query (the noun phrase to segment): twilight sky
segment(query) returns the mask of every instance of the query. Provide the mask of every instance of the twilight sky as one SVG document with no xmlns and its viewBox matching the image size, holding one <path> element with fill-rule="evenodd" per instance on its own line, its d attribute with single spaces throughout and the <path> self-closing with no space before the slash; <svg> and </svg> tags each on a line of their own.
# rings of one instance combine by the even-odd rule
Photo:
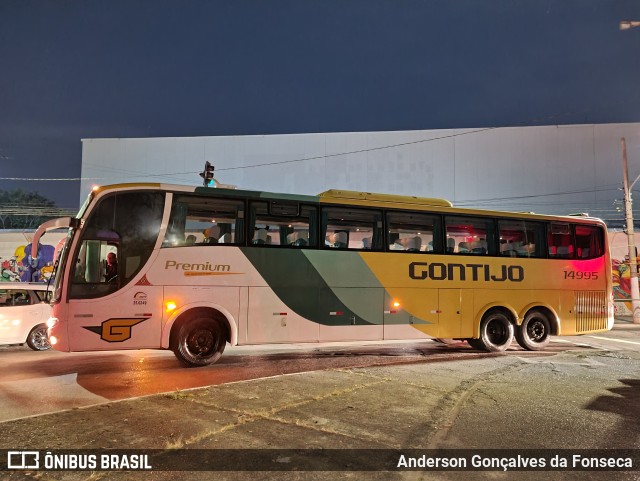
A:
<svg viewBox="0 0 640 481">
<path fill-rule="evenodd" d="M 41 193 L 65 208 L 78 209 L 79 180 L 7 180 L 11 178 L 79 179 L 82 138 L 273 134 L 313 132 L 367 131 L 624 122 L 640 122 L 640 28 L 620 32 L 619 20 L 640 20 L 640 3 L 636 0 L 86 0 L 0 0 L 0 189 L 20 188 Z"/>
</svg>

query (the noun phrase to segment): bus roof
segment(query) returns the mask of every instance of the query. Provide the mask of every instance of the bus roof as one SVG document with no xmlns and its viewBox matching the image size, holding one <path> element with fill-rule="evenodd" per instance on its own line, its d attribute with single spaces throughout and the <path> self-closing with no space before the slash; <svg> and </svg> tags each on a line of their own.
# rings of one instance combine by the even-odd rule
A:
<svg viewBox="0 0 640 481">
<path fill-rule="evenodd" d="M 190 192 L 203 195 L 271 199 L 275 199 L 313 203 L 379 207 L 427 211 L 434 210 L 439 212 L 500 217 L 511 217 L 552 220 L 560 220 L 570 222 L 582 221 L 604 223 L 601 219 L 583 213 L 568 215 L 538 214 L 531 212 L 521 212 L 480 209 L 454 206 L 451 202 L 446 199 L 364 192 L 336 189 L 332 189 L 322 192 L 318 196 L 237 189 L 179 185 L 175 184 L 141 183 L 105 185 L 96 188 L 96 193 L 119 189 L 152 188 L 177 192 Z"/>
<path fill-rule="evenodd" d="M 368 202 L 372 201 L 393 204 L 422 205 L 442 207 L 454 207 L 450 201 L 444 199 L 409 196 L 363 192 L 331 189 L 321 193 L 319 196 L 321 202 L 338 202 L 342 203 L 354 200 Z"/>
</svg>

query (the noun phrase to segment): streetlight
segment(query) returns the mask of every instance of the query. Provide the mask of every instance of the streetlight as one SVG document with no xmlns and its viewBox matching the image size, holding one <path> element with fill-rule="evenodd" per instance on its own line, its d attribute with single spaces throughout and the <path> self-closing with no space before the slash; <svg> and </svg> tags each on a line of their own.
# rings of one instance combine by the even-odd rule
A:
<svg viewBox="0 0 640 481">
<path fill-rule="evenodd" d="M 640 21 L 634 21 L 624 20 L 619 22 L 619 29 L 622 30 L 627 30 L 636 27 L 640 26 Z"/>
<path fill-rule="evenodd" d="M 637 256 L 635 245 L 633 216 L 632 209 L 631 190 L 636 182 L 640 179 L 640 175 L 629 185 L 626 143 L 625 138 L 621 138 L 623 162 L 623 168 L 625 215 L 626 221 L 629 257 L 630 271 L 630 283 L 633 323 L 640 324 L 640 288 L 638 279 Z"/>
</svg>

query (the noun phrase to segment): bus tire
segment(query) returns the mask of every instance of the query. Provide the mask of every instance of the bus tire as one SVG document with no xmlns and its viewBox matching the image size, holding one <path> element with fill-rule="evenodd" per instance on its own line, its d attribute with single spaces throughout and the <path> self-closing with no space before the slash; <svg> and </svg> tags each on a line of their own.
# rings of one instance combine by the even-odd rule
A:
<svg viewBox="0 0 640 481">
<path fill-rule="evenodd" d="M 475 338 L 467 338 L 466 340 L 469 345 L 473 348 L 477 350 L 486 350 L 486 348 L 482 342 L 481 339 Z"/>
<path fill-rule="evenodd" d="M 188 320 L 180 325 L 175 340 L 175 345 L 173 349 L 175 356 L 184 364 L 189 367 L 196 367 L 209 365 L 217 361 L 221 356 L 225 348 L 227 336 L 224 328 L 220 322 L 201 315 Z"/>
<path fill-rule="evenodd" d="M 39 324 L 32 329 L 28 335 L 26 341 L 28 346 L 33 350 L 38 351 L 42 351 L 47 350 L 51 348 L 50 342 L 48 338 L 47 328 L 46 324 Z"/>
<path fill-rule="evenodd" d="M 550 323 L 547 316 L 542 312 L 538 310 L 531 310 L 525 317 L 521 325 L 516 328 L 515 335 L 517 343 L 526 350 L 534 351 L 543 349 L 549 344 L 551 333 Z"/>
<path fill-rule="evenodd" d="M 508 316 L 500 311 L 492 311 L 485 315 L 481 323 L 480 332 L 480 340 L 484 346 L 485 350 L 491 352 L 500 352 L 506 350 L 512 342 L 514 335 L 514 328 Z"/>
</svg>

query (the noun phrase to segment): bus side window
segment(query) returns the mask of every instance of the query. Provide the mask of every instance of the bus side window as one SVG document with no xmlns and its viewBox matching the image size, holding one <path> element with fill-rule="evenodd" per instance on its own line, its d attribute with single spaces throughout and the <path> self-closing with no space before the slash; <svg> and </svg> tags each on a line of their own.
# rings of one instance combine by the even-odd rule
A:
<svg viewBox="0 0 640 481">
<path fill-rule="evenodd" d="M 570 259 L 574 258 L 574 246 L 571 225 L 566 223 L 551 222 L 548 226 L 548 230 L 547 234 L 549 254 L 550 258 Z"/>
<path fill-rule="evenodd" d="M 311 248 L 316 247 L 317 231 L 317 206 L 307 205 L 289 201 L 272 200 L 274 201 L 257 201 L 251 202 L 249 210 L 249 245 L 256 246 L 298 248 Z"/>
<path fill-rule="evenodd" d="M 539 222 L 524 220 L 517 220 L 505 219 L 498 221 L 500 244 L 500 255 L 510 257 L 545 257 L 543 252 L 544 238 L 544 225 Z"/>
<path fill-rule="evenodd" d="M 188 194 L 174 194 L 171 214 L 162 247 L 172 247 L 226 244 L 236 245 L 244 242 L 244 202 L 236 199 L 220 199 L 207 196 Z"/>
<path fill-rule="evenodd" d="M 439 217 L 419 212 L 407 212 L 387 211 L 387 242 L 388 250 L 393 251 L 418 252 L 442 252 L 440 245 L 440 232 L 441 230 Z"/>
<path fill-rule="evenodd" d="M 451 253 L 469 255 L 496 255 L 497 242 L 495 242 L 494 225 L 493 219 L 485 217 L 449 216 L 445 216 L 445 224 L 447 243 L 447 253 Z M 457 243 L 457 249 L 453 248 Z"/>
<path fill-rule="evenodd" d="M 381 251 L 383 247 L 382 216 L 380 211 L 372 209 L 337 207 L 322 207 L 322 236 L 324 240 L 324 247 L 334 249 L 365 250 Z"/>
</svg>

